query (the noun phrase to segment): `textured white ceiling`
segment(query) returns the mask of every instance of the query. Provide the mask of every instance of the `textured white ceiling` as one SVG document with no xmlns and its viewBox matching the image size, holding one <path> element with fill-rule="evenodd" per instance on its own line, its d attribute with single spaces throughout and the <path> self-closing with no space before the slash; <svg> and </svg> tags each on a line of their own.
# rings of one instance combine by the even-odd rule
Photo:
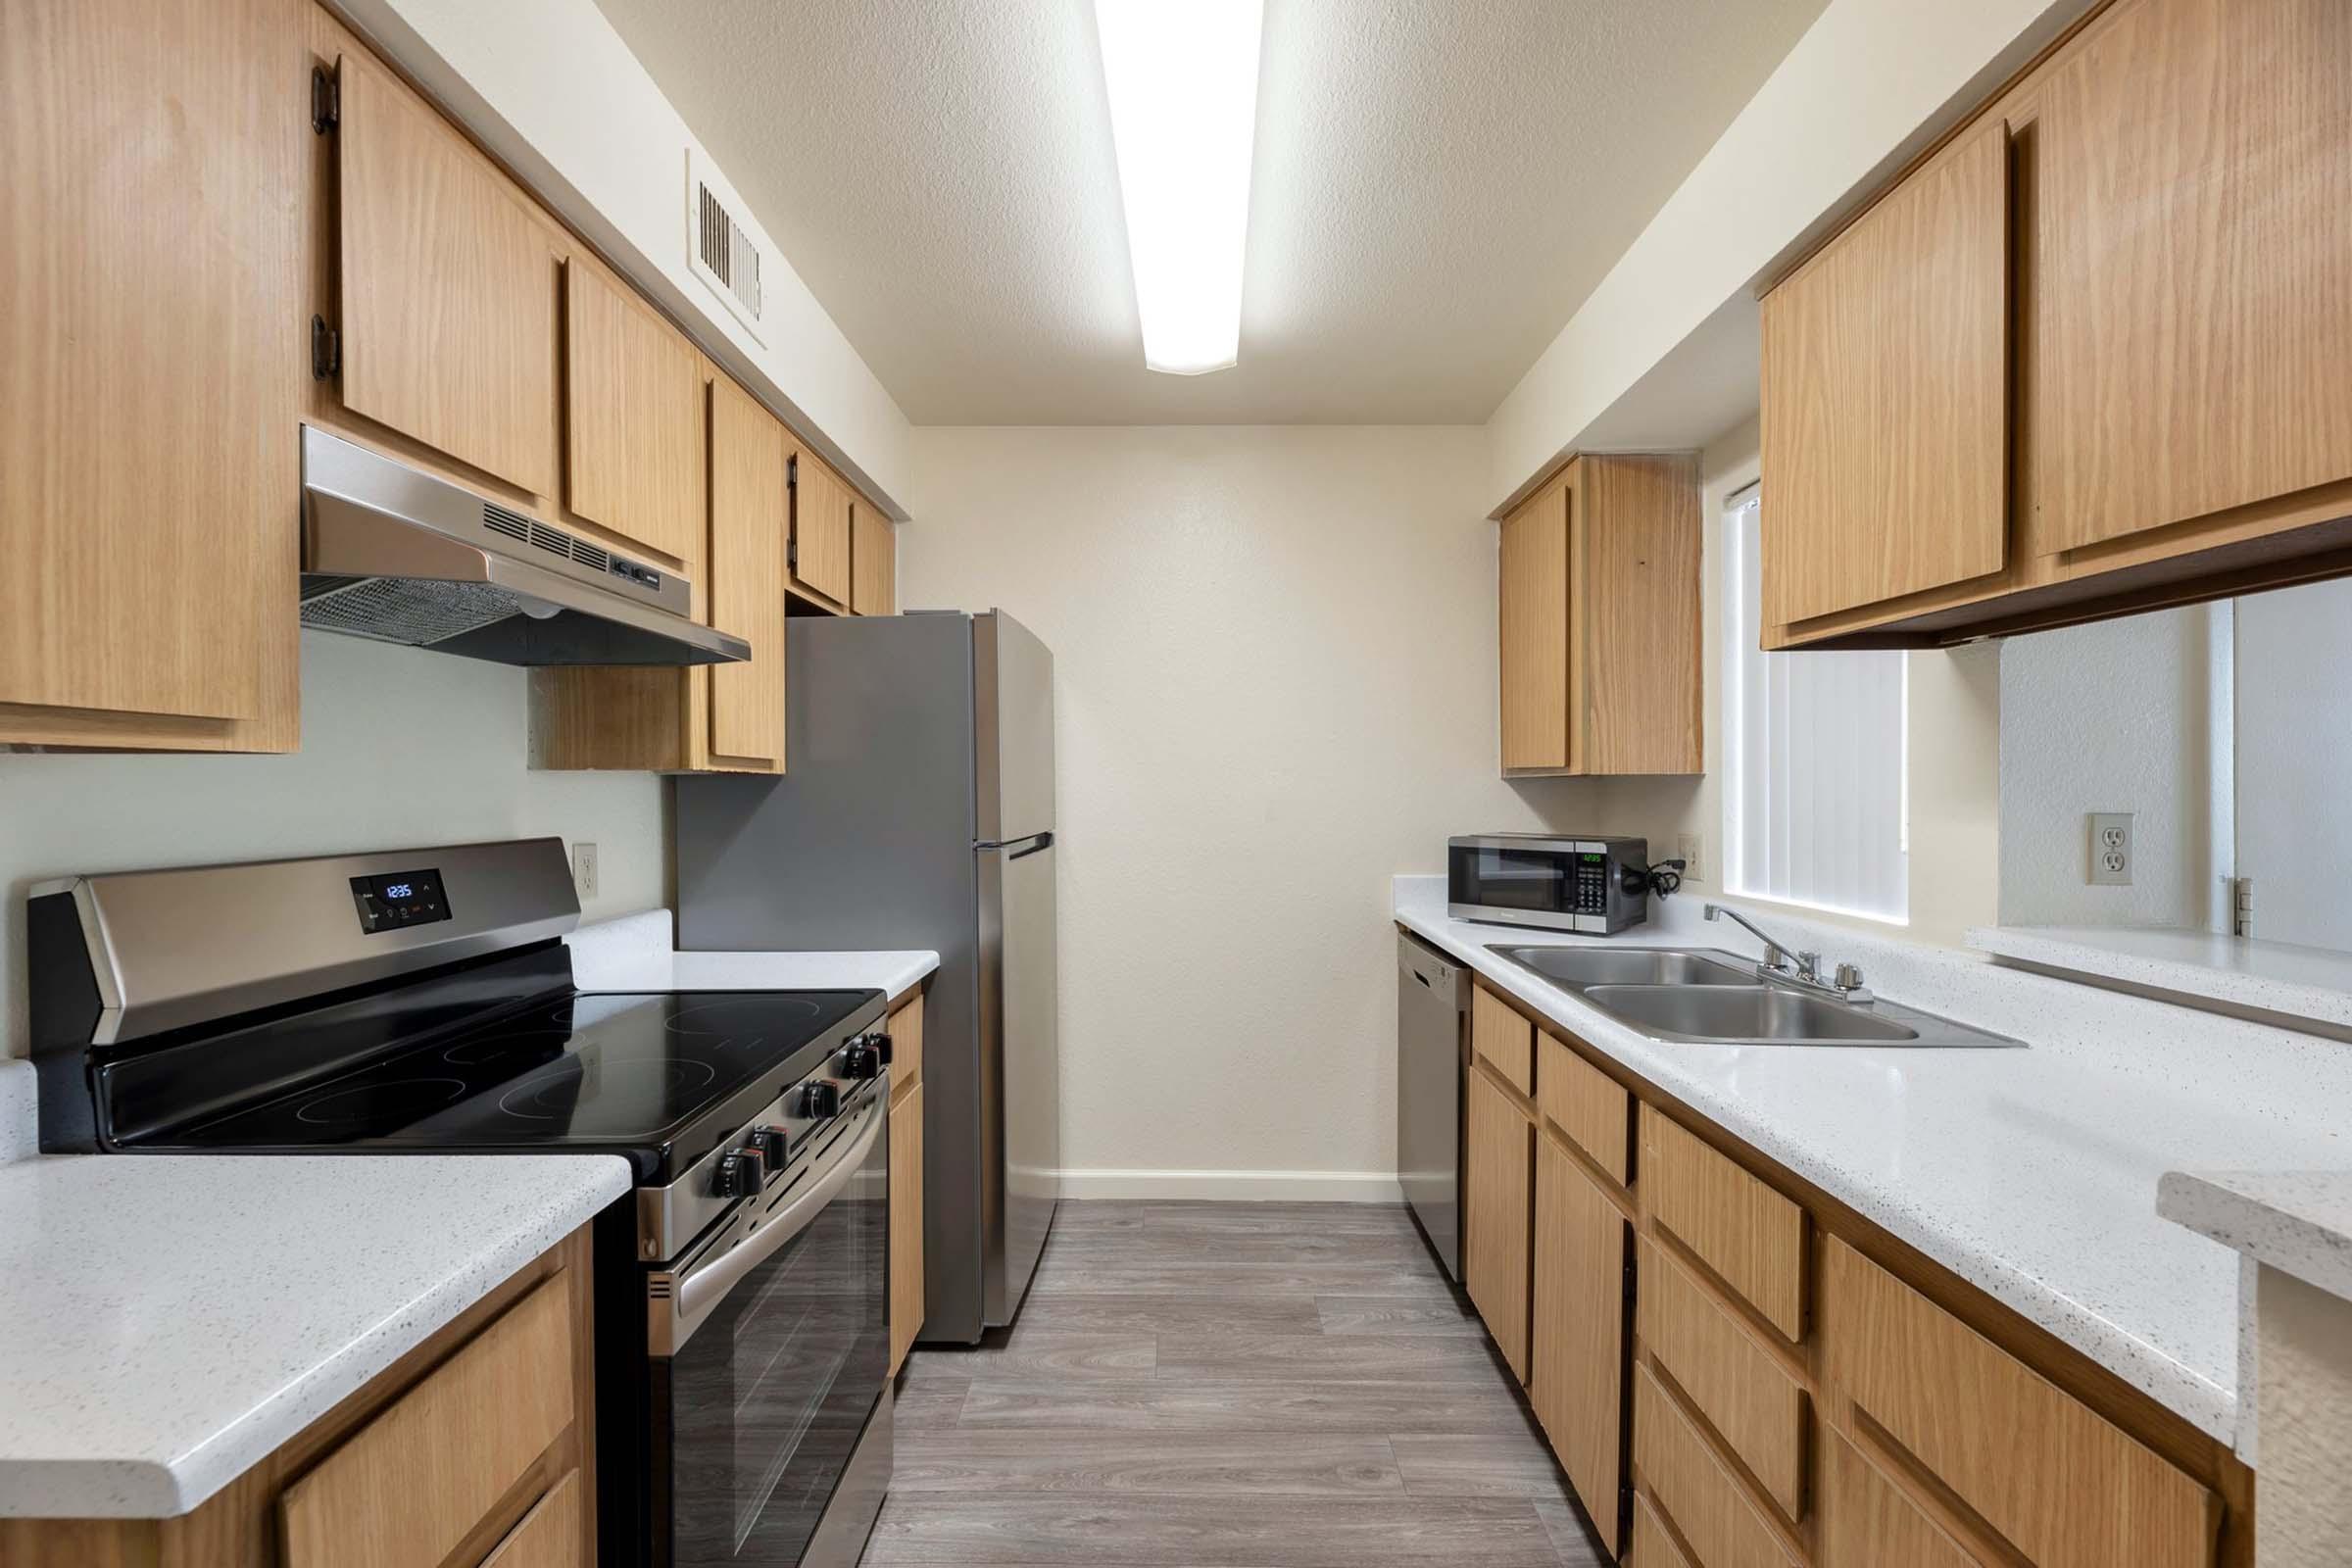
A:
<svg viewBox="0 0 2352 1568">
<path fill-rule="evenodd" d="M 598 0 L 873 370 L 915 423 L 1482 422 L 1826 3 L 1822 0 L 1267 0 L 1240 365 L 1207 377 L 1172 378 L 1144 370 L 1090 0 Z"/>
</svg>

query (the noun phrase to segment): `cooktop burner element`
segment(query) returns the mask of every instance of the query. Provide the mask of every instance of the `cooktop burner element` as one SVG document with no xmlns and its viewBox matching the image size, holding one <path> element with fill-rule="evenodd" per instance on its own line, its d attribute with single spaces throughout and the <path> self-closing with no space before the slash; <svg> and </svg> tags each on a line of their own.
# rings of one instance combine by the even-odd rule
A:
<svg viewBox="0 0 2352 1568">
<path fill-rule="evenodd" d="M 448 1104 L 468 1092 L 466 1080 L 452 1078 L 424 1078 L 324 1092 L 299 1103 L 296 1113 L 298 1121 L 323 1127 L 341 1126 L 405 1114 L 414 1116 Z"/>
</svg>

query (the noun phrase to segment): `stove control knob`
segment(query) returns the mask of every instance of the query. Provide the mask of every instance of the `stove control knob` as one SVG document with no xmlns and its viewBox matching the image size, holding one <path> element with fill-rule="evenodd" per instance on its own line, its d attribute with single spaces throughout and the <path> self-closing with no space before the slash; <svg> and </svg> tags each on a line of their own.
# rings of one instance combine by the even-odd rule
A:
<svg viewBox="0 0 2352 1568">
<path fill-rule="evenodd" d="M 848 1044 L 842 1052 L 840 1065 L 843 1076 L 853 1080 L 872 1079 L 880 1074 L 884 1060 L 880 1049 L 871 1042 L 871 1036 Z"/>
<path fill-rule="evenodd" d="M 856 1038 L 849 1044 L 854 1047 L 861 1045 L 873 1047 L 878 1054 L 880 1064 L 887 1065 L 893 1063 L 893 1038 L 888 1032 L 874 1031 Z"/>
<path fill-rule="evenodd" d="M 719 1160 L 714 1177 L 714 1193 L 721 1197 L 743 1197 L 757 1195 L 764 1182 L 767 1166 L 758 1150 L 748 1147 L 727 1152 Z"/>
<path fill-rule="evenodd" d="M 788 1136 L 783 1128 L 772 1126 L 760 1126 L 752 1129 L 747 1136 L 746 1149 L 758 1154 L 766 1173 L 780 1170 L 786 1162 Z"/>
<path fill-rule="evenodd" d="M 840 1113 L 840 1088 L 833 1081 L 819 1079 L 804 1084 L 799 1093 L 795 1109 L 805 1119 L 819 1120 L 828 1119 Z"/>
</svg>

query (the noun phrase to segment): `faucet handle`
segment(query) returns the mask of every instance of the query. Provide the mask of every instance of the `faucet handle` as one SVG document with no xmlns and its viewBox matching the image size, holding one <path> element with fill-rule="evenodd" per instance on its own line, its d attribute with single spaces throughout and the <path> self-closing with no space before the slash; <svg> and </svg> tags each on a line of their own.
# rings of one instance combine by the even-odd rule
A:
<svg viewBox="0 0 2352 1568">
<path fill-rule="evenodd" d="M 1847 962 L 1837 965 L 1835 976 L 1835 984 L 1840 991 L 1849 991 L 1861 989 L 1864 983 L 1864 973 L 1857 965 Z"/>
<path fill-rule="evenodd" d="M 1819 976 L 1820 953 L 1813 951 L 1800 951 L 1796 955 L 1798 977 L 1808 980 L 1817 980 Z"/>
</svg>

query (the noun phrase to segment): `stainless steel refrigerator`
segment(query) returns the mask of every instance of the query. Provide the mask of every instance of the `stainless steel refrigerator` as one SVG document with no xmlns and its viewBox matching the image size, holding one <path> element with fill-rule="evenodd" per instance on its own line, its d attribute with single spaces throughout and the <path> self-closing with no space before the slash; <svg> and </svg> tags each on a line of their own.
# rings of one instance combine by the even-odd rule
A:
<svg viewBox="0 0 2352 1568">
<path fill-rule="evenodd" d="M 675 831 L 680 947 L 705 951 L 935 949 L 942 960 L 926 994 L 923 1054 L 926 1341 L 971 1343 L 1015 1315 L 1052 1224 L 1059 1190 L 1053 661 L 1049 648 L 1007 614 L 998 611 L 871 617 L 794 616 L 789 625 L 787 770 L 782 778 L 683 777 L 676 783 Z"/>
</svg>

